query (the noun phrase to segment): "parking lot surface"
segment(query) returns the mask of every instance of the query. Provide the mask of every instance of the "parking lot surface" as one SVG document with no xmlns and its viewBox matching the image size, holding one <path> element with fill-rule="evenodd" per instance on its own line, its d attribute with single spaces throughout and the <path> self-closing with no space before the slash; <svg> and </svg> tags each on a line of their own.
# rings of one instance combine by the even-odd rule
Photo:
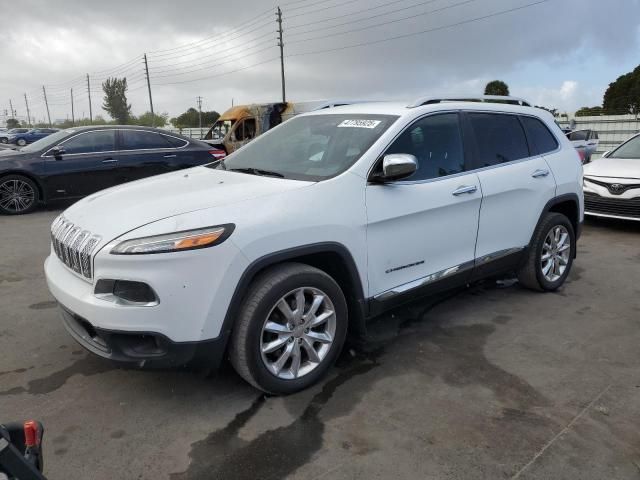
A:
<svg viewBox="0 0 640 480">
<path fill-rule="evenodd" d="M 42 266 L 49 249 L 48 227 L 58 211 L 49 210 L 22 217 L 0 217 L 0 421 L 40 418 L 45 424 L 45 471 L 50 479 L 375 479 L 456 478 L 589 479 L 637 479 L 640 475 L 640 225 L 611 221 L 588 221 L 568 283 L 553 295 L 526 291 L 512 281 L 487 283 L 437 299 L 416 303 L 379 318 L 371 327 L 371 340 L 364 351 L 347 350 L 325 382 L 305 392 L 285 398 L 267 398 L 246 384 L 228 366 L 212 376 L 188 371 L 127 371 L 86 353 L 66 334 L 44 280 Z"/>
</svg>

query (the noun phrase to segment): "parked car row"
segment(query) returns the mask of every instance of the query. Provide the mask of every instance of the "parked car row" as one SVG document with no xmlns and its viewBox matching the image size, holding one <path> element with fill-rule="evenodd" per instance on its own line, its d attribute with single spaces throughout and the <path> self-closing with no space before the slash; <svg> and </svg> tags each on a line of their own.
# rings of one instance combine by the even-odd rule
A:
<svg viewBox="0 0 640 480">
<path fill-rule="evenodd" d="M 13 144 L 19 146 L 23 146 L 32 143 L 60 130 L 59 129 L 49 128 L 37 128 L 33 129 L 23 128 L 14 128 L 0 134 L 0 143 L 9 144 Z"/>
</svg>

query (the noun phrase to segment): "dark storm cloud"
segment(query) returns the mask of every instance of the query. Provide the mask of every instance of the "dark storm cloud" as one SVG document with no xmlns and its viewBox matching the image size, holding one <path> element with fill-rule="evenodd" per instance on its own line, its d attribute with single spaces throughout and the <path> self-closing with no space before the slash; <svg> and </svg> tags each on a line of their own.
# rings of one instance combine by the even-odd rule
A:
<svg viewBox="0 0 640 480">
<path fill-rule="evenodd" d="M 396 1 L 371 13 L 393 10 L 421 3 L 426 5 L 354 24 L 354 29 L 415 15 L 412 19 L 338 36 L 349 26 L 315 32 L 307 31 L 365 16 L 353 12 L 391 2 L 380 0 L 345 1 L 342 6 L 303 15 L 306 10 L 316 10 L 339 2 L 305 1 L 283 8 L 285 19 L 285 48 L 289 97 L 294 99 L 343 98 L 408 98 L 425 92 L 480 91 L 486 79 L 513 78 L 520 91 L 563 108 L 575 108 L 581 101 L 598 103 L 605 85 L 598 75 L 577 75 L 595 58 L 610 69 L 609 82 L 622 72 L 615 70 L 616 64 L 626 62 L 638 48 L 640 5 L 639 0 L 551 0 L 530 8 L 452 28 L 351 49 L 344 46 L 436 28 L 527 4 L 535 0 L 434 0 L 428 4 L 419 0 Z M 0 107 L 11 97 L 22 111 L 24 91 L 32 98 L 34 112 L 41 118 L 44 112 L 40 93 L 43 83 L 51 90 L 52 118 L 62 118 L 68 114 L 67 88 L 75 82 L 76 91 L 83 89 L 81 74 L 111 69 L 134 58 L 127 71 L 131 86 L 130 100 L 136 113 L 148 109 L 142 74 L 141 53 L 172 48 L 230 29 L 273 6 L 271 2 L 248 0 L 243 2 L 201 1 L 110 1 L 66 0 L 58 2 L 22 1 L 0 32 Z M 278 99 L 280 86 L 278 62 L 271 62 L 254 68 L 191 83 L 153 87 L 156 110 L 176 114 L 195 103 L 196 95 L 203 95 L 206 109 L 224 110 L 234 98 L 236 103 Z M 164 63 L 150 55 L 153 83 L 191 79 L 240 68 L 277 55 L 273 22 L 273 49 L 219 67 L 164 79 L 154 72 L 180 60 L 185 69 L 216 50 L 211 42 L 191 57 L 168 56 Z M 298 24 L 317 22 L 343 14 L 345 19 L 295 29 Z M 536 73 L 524 81 L 517 75 L 526 68 Z M 301 56 L 295 54 L 335 48 L 333 52 Z M 76 109 L 79 114 L 88 109 L 80 97 Z M 99 92 L 94 93 L 94 111 L 99 111 Z M 306 43 L 296 41 L 315 36 L 323 37 Z M 560 71 L 564 78 L 551 78 Z"/>
</svg>

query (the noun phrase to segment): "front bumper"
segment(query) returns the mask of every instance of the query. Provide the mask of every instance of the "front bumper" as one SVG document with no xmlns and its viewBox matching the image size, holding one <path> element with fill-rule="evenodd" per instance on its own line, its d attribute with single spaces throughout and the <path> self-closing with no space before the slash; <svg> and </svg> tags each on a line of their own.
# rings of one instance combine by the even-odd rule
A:
<svg viewBox="0 0 640 480">
<path fill-rule="evenodd" d="M 206 366 L 210 368 L 217 368 L 223 359 L 227 339 L 222 337 L 215 339 L 199 342 L 174 342 L 163 335 L 151 332 L 111 331 L 94 327 L 91 323 L 60 304 L 60 309 L 64 326 L 71 336 L 83 347 L 92 353 L 106 359 L 120 363 L 141 368 L 168 368 L 189 365 Z"/>
</svg>

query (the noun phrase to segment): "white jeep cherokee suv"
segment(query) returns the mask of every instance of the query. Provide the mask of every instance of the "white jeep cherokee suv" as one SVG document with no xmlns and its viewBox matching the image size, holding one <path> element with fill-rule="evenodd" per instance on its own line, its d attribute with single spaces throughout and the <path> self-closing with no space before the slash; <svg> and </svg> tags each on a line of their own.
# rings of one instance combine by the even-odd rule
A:
<svg viewBox="0 0 640 480">
<path fill-rule="evenodd" d="M 285 394 L 310 386 L 325 374 L 341 350 L 348 331 L 362 339 L 367 318 L 414 298 L 513 270 L 523 286 L 542 291 L 553 291 L 563 284 L 571 268 L 583 215 L 582 168 L 578 154 L 547 112 L 503 96 L 499 104 L 483 97 L 472 100 L 422 99 L 410 105 L 391 103 L 358 104 L 308 113 L 289 120 L 217 163 L 134 182 L 96 193 L 70 207 L 53 222 L 51 253 L 44 264 L 49 288 L 61 306 L 66 329 L 85 348 L 102 357 L 143 366 L 172 366 L 198 360 L 215 366 L 227 355 L 241 376 L 263 391 Z"/>
</svg>

